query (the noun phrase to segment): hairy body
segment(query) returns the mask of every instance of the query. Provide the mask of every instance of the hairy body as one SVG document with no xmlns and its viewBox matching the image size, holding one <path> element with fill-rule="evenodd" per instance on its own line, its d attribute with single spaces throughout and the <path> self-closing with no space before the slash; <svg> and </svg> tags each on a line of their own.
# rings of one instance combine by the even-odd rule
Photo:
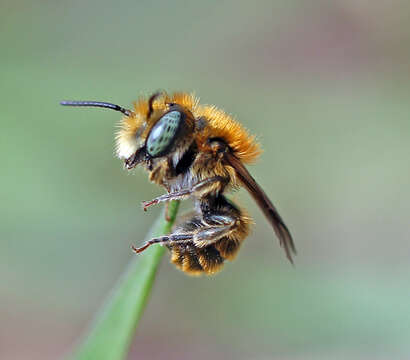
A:
<svg viewBox="0 0 410 360">
<path fill-rule="evenodd" d="M 171 252 L 171 261 L 179 268 L 189 274 L 213 274 L 220 270 L 225 260 L 232 260 L 249 232 L 249 227 L 252 221 L 248 214 L 228 200 L 224 195 L 229 190 L 241 187 L 245 187 L 253 197 L 271 224 L 289 260 L 292 261 L 291 254 L 295 249 L 291 235 L 272 203 L 247 170 L 243 164 L 254 162 L 261 152 L 259 145 L 251 135 L 236 121 L 231 116 L 211 105 L 200 105 L 198 100 L 191 94 L 181 93 L 168 94 L 162 91 L 147 98 L 140 98 L 134 105 L 133 110 L 124 109 L 115 104 L 86 102 L 66 102 L 62 105 L 107 107 L 124 113 L 116 139 L 118 157 L 124 160 L 126 168 L 131 169 L 138 165 L 143 167 L 148 171 L 150 180 L 166 189 L 167 193 L 143 204 L 145 210 L 152 205 L 173 200 L 183 200 L 190 197 L 194 198 L 195 208 L 194 213 L 188 220 L 177 226 L 171 234 L 150 240 L 140 248 L 133 248 L 139 254 L 152 244 L 164 244 Z"/>
</svg>

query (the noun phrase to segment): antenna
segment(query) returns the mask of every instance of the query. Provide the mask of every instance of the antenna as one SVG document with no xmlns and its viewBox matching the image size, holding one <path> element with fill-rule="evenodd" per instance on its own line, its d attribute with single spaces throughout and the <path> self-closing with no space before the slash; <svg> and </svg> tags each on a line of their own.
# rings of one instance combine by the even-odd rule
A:
<svg viewBox="0 0 410 360">
<path fill-rule="evenodd" d="M 133 112 L 130 110 L 121 107 L 121 106 L 114 104 L 105 102 L 89 101 L 61 101 L 60 104 L 64 106 L 83 107 L 95 107 L 106 108 L 121 112 L 122 113 L 127 116 L 132 116 Z"/>
</svg>

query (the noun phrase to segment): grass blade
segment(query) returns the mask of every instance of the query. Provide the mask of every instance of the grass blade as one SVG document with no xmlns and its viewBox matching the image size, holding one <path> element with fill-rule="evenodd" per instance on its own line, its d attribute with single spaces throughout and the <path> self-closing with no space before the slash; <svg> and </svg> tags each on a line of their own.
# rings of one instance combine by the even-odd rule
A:
<svg viewBox="0 0 410 360">
<path fill-rule="evenodd" d="M 132 260 L 127 270 L 117 284 L 108 300 L 97 317 L 83 342 L 79 346 L 75 352 L 67 358 L 74 360 L 87 360 L 91 359 L 106 360 L 120 360 L 126 357 L 136 329 L 152 287 L 158 265 L 166 249 L 161 246 L 152 246 Z M 175 220 L 178 209 L 179 202 L 170 202 L 167 210 L 171 221 L 166 221 L 163 212 L 148 234 L 147 239 L 169 233 Z"/>
</svg>

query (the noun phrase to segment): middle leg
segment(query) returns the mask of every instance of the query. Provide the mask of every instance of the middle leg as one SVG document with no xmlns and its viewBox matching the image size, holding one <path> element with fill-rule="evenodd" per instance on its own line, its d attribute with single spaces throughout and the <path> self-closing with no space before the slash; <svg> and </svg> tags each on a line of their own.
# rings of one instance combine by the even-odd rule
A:
<svg viewBox="0 0 410 360">
<path fill-rule="evenodd" d="M 168 202 L 174 200 L 183 200 L 191 196 L 199 198 L 207 194 L 214 192 L 216 193 L 221 191 L 226 184 L 227 180 L 219 176 L 214 177 L 203 180 L 192 186 L 192 188 L 184 189 L 163 195 L 153 199 L 149 201 L 145 201 L 142 203 L 144 211 L 146 211 L 148 207 L 161 202 Z"/>
</svg>

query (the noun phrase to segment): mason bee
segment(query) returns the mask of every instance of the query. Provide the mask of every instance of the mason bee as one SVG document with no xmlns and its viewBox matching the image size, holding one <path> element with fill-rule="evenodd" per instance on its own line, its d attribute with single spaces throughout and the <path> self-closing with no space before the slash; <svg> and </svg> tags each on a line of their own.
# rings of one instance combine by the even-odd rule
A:
<svg viewBox="0 0 410 360">
<path fill-rule="evenodd" d="M 252 163 L 261 153 L 259 144 L 244 128 L 229 115 L 212 105 L 201 105 L 196 97 L 188 93 L 178 92 L 171 94 L 159 91 L 148 98 L 141 98 L 135 102 L 133 110 L 126 109 L 111 103 L 87 101 L 65 101 L 60 104 L 67 106 L 89 106 L 113 109 L 120 112 L 124 115 L 120 123 L 120 129 L 116 137 L 116 151 L 119 158 L 123 159 L 126 169 L 132 169 L 139 164 L 149 172 L 149 180 L 167 189 L 167 193 L 150 201 L 143 202 L 144 210 L 155 204 L 190 198 L 194 200 L 194 211 L 188 220 L 176 226 L 171 234 L 152 239 L 139 248 L 132 247 L 135 253 L 140 253 L 153 244 L 162 244 L 171 251 L 171 261 L 180 269 L 189 274 L 213 274 L 221 270 L 225 260 L 233 260 L 243 241 L 248 235 L 252 220 L 245 211 L 226 198 L 225 192 L 244 186 L 256 202 L 270 223 L 290 262 L 296 251 L 290 232 L 270 200 L 243 164 Z"/>
</svg>

